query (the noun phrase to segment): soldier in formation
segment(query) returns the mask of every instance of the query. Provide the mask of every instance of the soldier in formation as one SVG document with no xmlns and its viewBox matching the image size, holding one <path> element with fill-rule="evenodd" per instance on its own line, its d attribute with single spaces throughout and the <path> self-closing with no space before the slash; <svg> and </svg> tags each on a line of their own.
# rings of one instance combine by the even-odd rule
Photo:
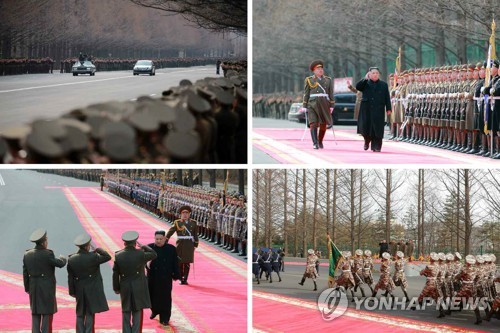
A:
<svg viewBox="0 0 500 333">
<path fill-rule="evenodd" d="M 359 286 L 359 288 L 363 297 L 365 297 L 365 293 L 362 286 L 364 284 L 363 275 L 363 252 L 360 248 L 355 251 L 355 256 L 352 261 L 353 264 L 351 268 L 355 283 L 354 292 L 356 292 Z"/>
<path fill-rule="evenodd" d="M 386 291 L 386 294 L 390 294 L 393 299 L 394 297 L 393 291 L 395 288 L 394 282 L 390 275 L 390 263 L 391 263 L 390 259 L 391 257 L 389 253 L 386 252 L 382 254 L 382 258 L 380 272 L 381 274 L 378 282 L 373 290 L 372 297 L 375 297 L 379 289 Z"/>
<path fill-rule="evenodd" d="M 109 309 L 104 291 L 103 282 L 99 266 L 111 260 L 111 256 L 104 249 L 98 248 L 93 249 L 91 242 L 91 237 L 87 234 L 82 234 L 75 239 L 74 244 L 79 248 L 78 252 L 69 256 L 67 268 L 68 274 L 68 284 L 69 294 L 76 299 L 76 314 L 77 318 L 76 323 L 76 333 L 91 333 L 95 331 L 94 327 L 95 323 L 95 314 L 110 310 Z"/>
<path fill-rule="evenodd" d="M 302 278 L 299 284 L 303 286 L 306 279 L 306 278 L 310 278 L 312 279 L 314 284 L 314 289 L 312 290 L 316 291 L 317 290 L 317 286 L 316 279 L 318 275 L 316 268 L 316 262 L 318 261 L 318 257 L 316 256 L 314 251 L 313 249 L 309 249 L 308 251 L 308 255 L 306 263 L 306 268 Z"/>
<path fill-rule="evenodd" d="M 400 251 L 399 250 L 396 254 L 396 259 L 394 263 L 394 266 L 395 270 L 393 276 L 393 281 L 395 286 L 397 287 L 401 287 L 402 290 L 407 300 L 409 300 L 408 294 L 407 293 L 408 283 L 405 274 L 404 269 L 405 263 L 404 252 Z"/>
<path fill-rule="evenodd" d="M 500 158 L 498 147 L 498 117 L 496 112 L 500 112 L 494 98 L 500 93 L 496 88 L 500 86 L 498 82 L 498 72 L 499 62 L 495 60 L 490 63 L 492 76 L 489 85 L 485 86 L 485 73 L 486 63 L 469 64 L 406 70 L 397 79 L 397 87 L 392 90 L 392 104 L 396 111 L 403 113 L 404 121 L 400 126 L 396 126 L 397 136 L 402 141 L 469 154 L 474 154 L 486 157 Z M 485 104 L 485 96 L 489 98 Z"/>
<path fill-rule="evenodd" d="M 23 273 L 24 289 L 29 295 L 32 318 L 32 332 L 41 333 L 47 333 L 52 332 L 52 326 L 53 316 L 57 311 L 55 267 L 61 268 L 65 266 L 67 261 L 65 257 L 61 256 L 56 258 L 52 250 L 48 249 L 48 239 L 46 230 L 42 229 L 37 229 L 31 235 L 29 240 L 35 244 L 35 247 L 26 251 L 23 260 Z"/>
<path fill-rule="evenodd" d="M 192 82 L 185 80 L 176 87 L 163 91 L 162 97 L 156 99 L 149 96 L 139 96 L 135 102 L 111 102 L 95 104 L 69 111 L 60 118 L 50 120 L 42 119 L 33 121 L 29 124 L 5 129 L 0 135 L 0 147 L 8 147 L 0 152 L 1 161 L 12 163 L 90 163 L 94 164 L 111 163 L 246 163 L 245 149 L 247 141 L 246 109 L 247 89 L 246 76 L 234 73 L 226 78 L 207 78 Z"/>
</svg>

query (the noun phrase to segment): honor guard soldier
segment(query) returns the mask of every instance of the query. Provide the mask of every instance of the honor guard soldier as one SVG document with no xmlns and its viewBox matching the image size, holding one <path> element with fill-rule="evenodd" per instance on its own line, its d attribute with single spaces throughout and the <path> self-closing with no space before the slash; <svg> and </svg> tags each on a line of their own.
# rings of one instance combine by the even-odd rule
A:
<svg viewBox="0 0 500 333">
<path fill-rule="evenodd" d="M 306 110 L 308 119 L 308 125 L 310 129 L 314 149 L 323 148 L 323 141 L 327 127 L 331 127 L 333 123 L 331 114 L 335 103 L 333 92 L 334 90 L 334 86 L 332 78 L 324 76 L 323 61 L 319 60 L 314 60 L 308 68 L 315 74 L 306 78 L 304 85 L 303 106 Z"/>
<path fill-rule="evenodd" d="M 143 308 L 151 308 L 151 304 L 147 279 L 145 275 L 145 267 L 147 263 L 157 257 L 156 252 L 146 245 L 140 245 L 140 249 L 136 248 L 137 241 L 139 234 L 135 231 L 127 231 L 122 234 L 125 248 L 115 253 L 115 260 L 113 268 L 113 289 L 116 294 L 120 294 L 122 311 L 122 333 L 137 333 L 142 331 Z"/>
<path fill-rule="evenodd" d="M 177 249 L 177 253 L 180 259 L 179 262 L 180 273 L 181 279 L 180 284 L 187 285 L 190 268 L 190 264 L 194 262 L 194 254 L 195 248 L 197 248 L 199 243 L 196 223 L 190 219 L 191 210 L 191 206 L 183 205 L 179 210 L 181 217 L 180 219 L 174 221 L 174 225 L 169 230 L 166 236 L 166 241 L 168 242 L 171 236 L 175 233 L 177 234 L 177 240 L 176 245 Z"/>
<path fill-rule="evenodd" d="M 272 283 L 272 253 L 271 249 L 265 249 L 263 254 L 262 257 L 262 268 L 260 273 L 260 277 L 261 279 L 264 272 L 266 276 L 266 280 L 270 279 L 270 283 Z"/>
<path fill-rule="evenodd" d="M 26 251 L 23 260 L 23 277 L 25 290 L 29 295 L 32 318 L 32 332 L 41 333 L 48 333 L 52 332 L 52 325 L 53 315 L 57 312 L 56 289 L 55 267 L 61 268 L 66 265 L 66 258 L 62 256 L 56 258 L 52 250 L 48 249 L 48 240 L 46 231 L 43 229 L 37 229 L 31 235 L 29 240 L 36 244 L 34 248 Z"/>
<path fill-rule="evenodd" d="M 259 261 L 261 260 L 261 257 L 259 253 L 256 248 L 253 248 L 252 261 L 252 272 L 254 275 L 256 279 L 258 284 L 260 284 L 260 265 Z"/>
<path fill-rule="evenodd" d="M 364 251 L 363 264 L 362 276 L 364 284 L 368 285 L 372 293 L 373 293 L 373 286 L 372 286 L 374 282 L 372 274 L 373 266 L 373 260 L 371 256 L 372 254 L 370 250 L 366 250 Z"/>
<path fill-rule="evenodd" d="M 460 273 L 459 276 L 462 285 L 460 289 L 457 293 L 455 297 L 459 299 L 462 298 L 467 299 L 471 298 L 475 300 L 477 296 L 476 287 L 474 283 L 477 273 L 475 268 L 476 260 L 473 255 L 467 255 L 465 259 L 466 264 Z M 476 316 L 476 320 L 475 324 L 478 324 L 482 322 L 479 312 L 479 308 L 475 307 L 474 312 Z"/>
<path fill-rule="evenodd" d="M 318 257 L 315 254 L 313 249 L 309 249 L 308 251 L 308 255 L 306 264 L 306 268 L 303 276 L 301 282 L 298 283 L 303 286 L 306 278 L 310 278 L 312 279 L 314 284 L 314 289 L 312 290 L 316 291 L 317 289 L 316 279 L 318 275 L 316 268 L 316 262 L 318 261 Z"/>
<path fill-rule="evenodd" d="M 276 272 L 278 276 L 280 283 L 282 280 L 280 274 L 280 268 L 279 257 L 280 259 L 279 253 L 275 250 L 272 251 L 271 264 L 272 269 L 271 272 L 272 275 L 272 272 Z M 272 282 L 272 277 L 271 280 Z"/>
<path fill-rule="evenodd" d="M 74 244 L 79 248 L 78 252 L 69 256 L 67 268 L 68 274 L 68 289 L 71 296 L 76 298 L 76 333 L 94 333 L 95 314 L 109 310 L 103 286 L 102 278 L 100 270 L 100 265 L 111 260 L 111 256 L 104 250 L 96 247 L 95 251 L 90 251 L 91 247 L 91 237 L 87 234 L 81 234 L 74 240 Z"/>
<path fill-rule="evenodd" d="M 355 251 L 355 256 L 353 260 L 352 272 L 354 279 L 355 283 L 354 292 L 356 292 L 358 288 L 360 289 L 363 297 L 365 297 L 365 293 L 362 287 L 363 282 L 362 275 L 363 261 L 363 257 L 362 259 L 363 252 L 360 248 Z"/>
<path fill-rule="evenodd" d="M 394 297 L 393 291 L 395 288 L 394 282 L 390 276 L 390 261 L 391 255 L 386 252 L 382 254 L 382 258 L 380 272 L 381 273 L 380 278 L 374 289 L 373 294 L 372 292 L 372 297 L 376 297 L 376 295 L 379 289 L 386 291 L 386 294 L 390 294 L 393 299 Z"/>
<path fill-rule="evenodd" d="M 352 264 L 350 259 L 351 255 L 350 251 L 342 251 L 342 257 L 340 262 L 340 266 L 342 270 L 342 272 L 335 282 L 336 289 L 337 288 L 343 287 L 347 294 L 347 290 L 351 290 L 352 297 L 354 298 L 354 292 L 352 288 L 355 286 L 355 283 L 351 268 Z"/>
<path fill-rule="evenodd" d="M 407 300 L 409 300 L 409 298 L 406 290 L 408 287 L 408 283 L 405 275 L 404 268 L 405 263 L 404 254 L 401 250 L 396 253 L 395 267 L 395 271 L 393 276 L 393 280 L 396 287 L 401 287 L 402 290 Z"/>
<path fill-rule="evenodd" d="M 430 255 L 430 262 L 419 274 L 427 277 L 426 284 L 423 289 L 418 298 L 418 303 L 422 304 L 424 297 L 429 297 L 438 302 L 441 295 L 437 285 L 436 279 L 439 273 L 439 269 L 437 263 L 439 259 L 438 254 L 432 252 Z M 440 303 L 439 308 L 440 313 L 439 318 L 444 317 L 444 311 Z"/>
</svg>

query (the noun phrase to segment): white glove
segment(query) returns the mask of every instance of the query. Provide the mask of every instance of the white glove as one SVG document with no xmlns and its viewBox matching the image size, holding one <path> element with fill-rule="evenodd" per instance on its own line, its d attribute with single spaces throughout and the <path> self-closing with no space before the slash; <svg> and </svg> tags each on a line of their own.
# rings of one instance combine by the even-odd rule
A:
<svg viewBox="0 0 500 333">
<path fill-rule="evenodd" d="M 481 93 L 484 93 L 485 87 L 481 87 L 480 90 Z"/>
</svg>

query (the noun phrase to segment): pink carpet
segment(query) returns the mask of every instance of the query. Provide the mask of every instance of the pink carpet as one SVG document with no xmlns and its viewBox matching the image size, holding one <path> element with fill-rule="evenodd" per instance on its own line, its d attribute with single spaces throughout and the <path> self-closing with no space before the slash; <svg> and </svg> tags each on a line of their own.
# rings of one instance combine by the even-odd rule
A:
<svg viewBox="0 0 500 333">
<path fill-rule="evenodd" d="M 322 332 L 348 332 L 352 333 L 381 332 L 459 332 L 481 332 L 447 325 L 441 325 L 392 316 L 384 316 L 366 311 L 360 311 L 349 309 L 341 316 L 330 321 L 324 321 L 316 303 L 277 295 L 253 291 L 253 329 L 269 332 L 305 332 L 309 331 Z"/>
<path fill-rule="evenodd" d="M 173 329 L 183 331 L 193 329 L 200 331 L 221 332 L 226 331 L 230 327 L 232 332 L 246 332 L 247 326 L 247 300 L 246 267 L 245 263 L 207 245 L 201 243 L 195 254 L 195 267 L 190 270 L 189 286 L 181 286 L 174 282 L 173 297 L 174 305 L 181 313 L 176 315 L 173 310 L 171 325 Z M 159 229 L 168 230 L 168 225 L 149 215 L 110 195 L 93 188 L 66 188 L 65 192 L 83 226 L 92 237 L 95 243 L 111 252 L 115 252 L 123 247 L 121 236 L 124 231 L 135 230 L 140 233 L 139 242 L 146 244 L 154 241 L 154 231 Z M 157 326 L 157 321 L 152 321 L 147 317 L 144 321 L 145 328 L 153 322 Z M 170 244 L 175 244 L 175 236 L 170 240 Z M 116 321 L 117 329 L 121 321 Z"/>
<path fill-rule="evenodd" d="M 460 164 L 469 165 L 500 164 L 500 160 L 496 160 L 438 149 L 401 142 L 395 142 L 384 140 L 382 152 L 378 153 L 363 150 L 363 139 L 354 130 L 342 130 L 337 127 L 335 131 L 337 144 L 335 144 L 331 129 L 327 133 L 324 140 L 324 149 L 313 149 L 309 131 L 302 142 L 301 139 L 305 129 L 289 128 L 254 128 L 253 147 L 264 152 L 281 163 L 292 164 L 318 164 L 322 163 L 339 164 L 368 164 L 372 165 L 381 164 L 419 164 L 444 165 Z"/>
</svg>

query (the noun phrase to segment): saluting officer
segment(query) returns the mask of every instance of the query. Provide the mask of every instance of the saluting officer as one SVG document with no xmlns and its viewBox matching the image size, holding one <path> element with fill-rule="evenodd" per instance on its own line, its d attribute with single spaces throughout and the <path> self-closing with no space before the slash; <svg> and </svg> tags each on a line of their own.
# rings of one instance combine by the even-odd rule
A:
<svg viewBox="0 0 500 333">
<path fill-rule="evenodd" d="M 55 267 L 61 268 L 66 265 L 66 258 L 62 256 L 56 258 L 52 250 L 48 249 L 48 240 L 46 231 L 43 229 L 37 229 L 30 235 L 30 241 L 36 244 L 35 248 L 27 250 L 23 259 L 23 278 L 25 291 L 29 294 L 32 317 L 32 332 L 41 333 L 45 333 L 52 332 L 52 326 L 53 314 L 57 312 L 56 289 Z"/>
<path fill-rule="evenodd" d="M 68 280 L 69 294 L 77 299 L 76 312 L 77 317 L 76 324 L 76 333 L 94 333 L 95 313 L 105 312 L 109 310 L 103 286 L 102 277 L 100 271 L 100 265 L 112 259 L 109 253 L 102 249 L 98 248 L 91 252 L 91 237 L 87 234 L 81 234 L 74 240 L 74 244 L 79 247 L 78 252 L 69 256 L 67 269 L 68 273 Z"/>
<path fill-rule="evenodd" d="M 156 252 L 146 245 L 141 245 L 141 249 L 137 249 L 136 245 L 139 234 L 135 231 L 127 231 L 121 235 L 125 248 L 115 253 L 115 261 L 113 269 L 113 289 L 116 294 L 120 294 L 122 310 L 122 332 L 126 333 L 139 332 L 142 330 L 142 325 L 143 309 L 152 307 L 151 306 L 147 279 L 145 275 L 145 267 L 147 262 L 157 258 Z"/>
</svg>

